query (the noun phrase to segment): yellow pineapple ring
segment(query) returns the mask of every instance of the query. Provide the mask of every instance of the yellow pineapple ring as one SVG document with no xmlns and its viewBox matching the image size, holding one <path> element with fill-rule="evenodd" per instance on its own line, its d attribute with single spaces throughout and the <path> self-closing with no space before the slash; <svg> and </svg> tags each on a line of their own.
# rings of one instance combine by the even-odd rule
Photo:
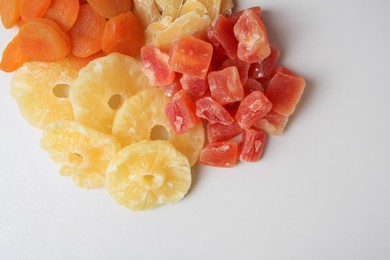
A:
<svg viewBox="0 0 390 260">
<path fill-rule="evenodd" d="M 42 128 L 49 123 L 60 120 L 74 120 L 73 112 L 71 104 L 67 97 L 68 95 L 69 84 L 78 76 L 78 71 L 73 68 L 70 63 L 64 62 L 51 63 L 43 62 L 27 62 L 15 72 L 11 84 L 11 92 L 13 97 L 17 102 L 21 113 L 30 124 L 38 128 Z"/>
<path fill-rule="evenodd" d="M 91 128 L 86 127 L 79 123 L 74 121 L 60 121 L 49 124 L 44 128 L 43 135 L 41 139 L 41 145 L 49 154 L 53 161 L 58 164 L 60 173 L 65 176 L 71 176 L 74 183 L 78 186 L 89 189 L 104 186 L 105 180 L 105 171 L 109 162 L 120 148 L 120 146 L 115 137 L 103 134 Z"/>
<path fill-rule="evenodd" d="M 172 129 L 169 122 L 164 113 L 164 109 L 171 99 L 171 98 L 164 95 L 163 91 L 159 88 L 153 88 L 147 90 L 141 91 L 126 101 L 118 111 L 113 124 L 113 133 L 118 139 L 120 143 L 124 146 L 144 140 L 162 139 L 170 142 L 178 150 L 187 157 L 191 166 L 195 164 L 199 157 L 201 151 L 204 145 L 205 135 L 203 125 L 199 124 L 184 134 L 178 135 Z"/>
<path fill-rule="evenodd" d="M 130 145 L 119 151 L 116 155 L 110 162 L 106 172 L 106 187 L 109 193 L 118 203 L 127 207 L 133 210 L 144 210 L 154 208 L 161 205 L 173 203 L 182 199 L 190 188 L 191 182 L 191 176 L 190 167 L 187 158 L 175 149 L 169 142 L 161 140 L 144 141 Z"/>
<path fill-rule="evenodd" d="M 112 126 L 113 119 L 117 110 L 123 102 L 125 100 L 135 94 L 140 90 L 150 87 L 148 78 L 142 72 L 140 62 L 133 58 L 128 56 L 116 53 L 109 54 L 111 55 L 96 59 L 91 62 L 79 72 L 79 77 L 72 82 L 69 93 L 69 97 L 72 104 L 74 113 L 76 120 L 95 129 L 104 133 L 110 134 Z"/>
</svg>

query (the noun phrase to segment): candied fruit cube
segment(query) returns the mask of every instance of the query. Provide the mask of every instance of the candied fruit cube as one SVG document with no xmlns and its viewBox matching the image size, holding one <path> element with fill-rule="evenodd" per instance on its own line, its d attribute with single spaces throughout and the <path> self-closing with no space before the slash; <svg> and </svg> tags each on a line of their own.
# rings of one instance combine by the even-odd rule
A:
<svg viewBox="0 0 390 260">
<path fill-rule="evenodd" d="M 224 167 L 226 168 L 235 166 L 237 162 L 238 146 L 236 142 L 230 141 L 222 142 L 211 143 L 207 144 L 200 154 L 199 163 L 205 165 L 220 167 Z"/>
<path fill-rule="evenodd" d="M 227 141 L 231 139 L 240 134 L 243 130 L 238 124 L 235 120 L 233 123 L 229 125 L 219 124 L 218 123 L 212 124 L 211 123 L 207 124 L 207 130 L 206 128 L 208 141 L 210 143 L 225 141 Z"/>
<path fill-rule="evenodd" d="M 205 78 L 207 74 L 210 64 L 212 56 L 213 50 L 213 46 L 209 43 L 202 40 L 196 38 L 192 36 L 184 35 L 179 40 L 174 43 L 170 49 L 169 56 L 169 63 L 171 67 L 174 71 L 200 78 Z"/>
<path fill-rule="evenodd" d="M 265 132 L 259 129 L 251 128 L 243 132 L 242 141 L 240 142 L 239 149 L 239 157 L 240 161 L 245 162 L 255 162 L 259 160 L 262 154 L 265 142 Z"/>
<path fill-rule="evenodd" d="M 238 19 L 239 19 L 246 9 L 241 11 L 231 14 L 233 15 L 228 16 L 227 18 L 233 25 L 237 23 Z M 262 11 L 260 6 L 256 6 L 254 7 L 248 8 L 248 9 L 253 11 L 260 19 L 262 15 Z"/>
<path fill-rule="evenodd" d="M 262 84 L 258 81 L 257 80 L 252 78 L 248 78 L 248 79 L 245 85 L 244 84 L 244 88 L 245 96 L 246 96 L 255 91 L 259 91 L 263 93 L 264 93 L 264 88 Z"/>
<path fill-rule="evenodd" d="M 175 77 L 175 73 L 170 67 L 168 61 L 169 57 L 168 54 L 162 51 L 156 46 L 145 46 L 141 48 L 141 53 L 142 67 L 143 71 L 148 78 L 150 84 L 156 86 L 160 86 L 167 85 L 172 83 Z"/>
<path fill-rule="evenodd" d="M 239 18 L 237 22 L 234 26 L 234 31 L 235 35 L 239 42 L 238 47 L 238 52 L 237 54 L 238 58 L 249 63 L 253 63 L 260 62 L 270 55 L 271 50 L 269 44 L 265 26 L 260 18 L 252 10 L 247 9 L 243 13 Z"/>
<path fill-rule="evenodd" d="M 288 121 L 288 117 L 286 116 L 281 115 L 271 110 L 268 114 L 256 121 L 253 125 L 258 128 L 262 129 L 268 133 L 276 136 L 281 135 L 284 131 L 286 125 Z"/>
<path fill-rule="evenodd" d="M 177 73 L 176 77 L 175 78 L 172 83 L 165 85 L 160 86 L 160 87 L 163 91 L 165 95 L 169 97 L 173 97 L 175 94 L 181 90 L 182 90 L 182 86 L 180 80 L 180 74 Z"/>
<path fill-rule="evenodd" d="M 248 75 L 249 69 L 251 64 L 248 63 L 237 58 L 238 59 L 231 60 L 233 59 L 226 59 L 221 66 L 221 69 L 233 66 L 237 67 L 242 85 L 245 85 L 248 79 Z"/>
<path fill-rule="evenodd" d="M 180 82 L 181 84 L 183 89 L 187 91 L 191 96 L 196 97 L 203 97 L 209 88 L 208 83 L 206 79 L 196 77 L 185 74 L 181 77 Z"/>
<path fill-rule="evenodd" d="M 271 80 L 267 88 L 265 93 L 268 99 L 272 102 L 273 106 L 273 110 L 277 113 L 284 116 L 290 116 L 294 111 L 300 99 L 305 87 L 305 80 L 301 77 L 297 75 L 283 67 L 278 67 L 274 76 Z"/>
<path fill-rule="evenodd" d="M 240 78 L 238 70 L 234 65 L 230 67 L 226 68 L 219 71 L 213 71 L 208 74 L 208 79 L 211 96 L 213 99 L 222 105 L 230 104 L 235 102 L 240 101 L 244 98 L 244 92 L 242 84 Z"/>
<path fill-rule="evenodd" d="M 219 15 L 217 20 L 213 26 L 209 27 L 208 33 L 208 37 L 210 41 L 220 52 L 225 54 L 231 59 L 236 59 L 237 55 L 238 42 L 234 34 L 233 25 L 229 22 L 225 16 Z"/>
<path fill-rule="evenodd" d="M 249 77 L 251 77 L 255 79 L 266 80 L 271 78 L 275 70 L 275 66 L 279 58 L 280 53 L 278 48 L 274 46 L 270 45 L 271 52 L 269 56 L 263 60 L 261 62 L 252 64 L 249 71 Z"/>
<path fill-rule="evenodd" d="M 235 118 L 239 125 L 244 129 L 248 129 L 252 126 L 255 121 L 264 116 L 271 110 L 272 104 L 262 92 L 258 91 L 254 91 L 242 100 L 236 113 Z"/>
<path fill-rule="evenodd" d="M 210 97 L 206 97 L 199 99 L 196 103 L 196 114 L 198 117 L 206 119 L 209 123 L 221 123 L 219 124 L 229 125 L 233 123 L 234 119 L 224 107 Z"/>
<path fill-rule="evenodd" d="M 185 90 L 181 90 L 173 96 L 172 101 L 168 103 L 164 111 L 167 118 L 176 134 L 181 134 L 186 132 L 201 122 L 199 118 L 196 115 L 196 110 L 195 106 L 193 102 L 187 94 Z"/>
</svg>

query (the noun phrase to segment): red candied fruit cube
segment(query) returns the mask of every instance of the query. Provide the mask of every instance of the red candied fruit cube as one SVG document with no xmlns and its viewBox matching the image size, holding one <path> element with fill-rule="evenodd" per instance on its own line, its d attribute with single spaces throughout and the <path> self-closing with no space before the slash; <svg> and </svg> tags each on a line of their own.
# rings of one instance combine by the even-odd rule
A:
<svg viewBox="0 0 390 260">
<path fill-rule="evenodd" d="M 236 24 L 236 23 L 240 17 L 244 12 L 246 10 L 243 10 L 238 12 L 231 14 L 233 15 L 228 16 L 227 18 L 233 25 Z M 248 9 L 253 11 L 260 19 L 262 15 L 262 11 L 260 6 L 256 6 L 254 7 L 248 8 Z"/>
<path fill-rule="evenodd" d="M 156 46 L 145 46 L 141 48 L 141 53 L 142 67 L 143 71 L 148 78 L 151 85 L 159 86 L 166 85 L 172 83 L 175 77 L 175 73 L 170 67 L 168 61 L 169 57 L 168 54 L 162 51 Z"/>
<path fill-rule="evenodd" d="M 211 94 L 211 97 L 216 101 L 222 105 L 230 104 L 235 102 L 240 101 L 244 98 L 244 92 L 242 84 L 239 75 L 238 69 L 233 66 L 226 68 L 219 71 L 213 71 L 208 74 L 208 81 Z"/>
<path fill-rule="evenodd" d="M 264 116 L 271 110 L 272 104 L 262 92 L 258 91 L 254 91 L 242 100 L 236 113 L 235 118 L 239 125 L 244 129 L 248 129 L 252 126 L 255 121 Z"/>
<path fill-rule="evenodd" d="M 284 130 L 289 118 L 285 116 L 279 114 L 271 110 L 268 114 L 256 121 L 253 125 L 258 128 L 262 129 L 268 133 L 276 136 L 281 135 L 284 131 Z"/>
<path fill-rule="evenodd" d="M 284 116 L 290 116 L 294 111 L 300 99 L 305 87 L 305 80 L 301 77 L 286 69 L 282 67 L 278 67 L 274 76 L 269 83 L 265 93 L 268 98 L 273 104 L 273 110 L 277 113 Z"/>
<path fill-rule="evenodd" d="M 270 51 L 271 52 L 265 27 L 261 19 L 252 11 L 252 10 L 247 9 L 243 13 L 239 18 L 237 22 L 234 26 L 234 31 L 235 35 L 239 42 L 238 47 L 238 58 L 249 63 L 253 63 L 260 62 L 270 55 Z"/>
<path fill-rule="evenodd" d="M 208 142 L 211 143 L 225 141 L 227 141 L 233 138 L 238 135 L 243 131 L 236 121 L 233 122 L 233 123 L 229 125 L 225 125 L 216 123 L 217 124 L 210 124 L 212 123 L 207 124 L 207 134 Z"/>
<path fill-rule="evenodd" d="M 208 37 L 210 41 L 218 50 L 226 55 L 231 59 L 236 59 L 237 55 L 238 42 L 234 34 L 233 28 L 233 24 L 223 15 L 219 15 L 214 25 L 209 28 L 208 33 Z"/>
<path fill-rule="evenodd" d="M 251 128 L 243 132 L 242 140 L 239 146 L 239 157 L 240 161 L 245 162 L 255 162 L 259 160 L 262 154 L 264 148 L 265 140 L 265 135 L 264 131 L 258 129 L 252 128 Z"/>
<path fill-rule="evenodd" d="M 196 109 L 194 104 L 190 98 L 187 94 L 185 90 L 181 90 L 174 95 L 172 100 L 167 105 L 164 112 L 171 126 L 176 134 L 180 134 L 184 133 L 195 126 L 201 122 L 199 118 L 195 114 Z"/>
<path fill-rule="evenodd" d="M 199 78 L 185 74 L 181 77 L 180 82 L 181 84 L 183 89 L 187 91 L 188 93 L 194 97 L 200 97 L 204 96 L 207 91 L 209 87 L 208 84 L 207 79 Z"/>
<path fill-rule="evenodd" d="M 171 97 L 173 96 L 182 89 L 182 86 L 180 80 L 180 76 L 181 75 L 177 74 L 173 82 L 169 84 L 160 86 L 160 87 L 163 91 L 165 95 Z"/>
<path fill-rule="evenodd" d="M 206 145 L 201 152 L 199 160 L 200 164 L 219 167 L 232 167 L 236 165 L 237 161 L 238 150 L 238 146 L 236 142 L 230 141 L 222 142 L 210 143 Z"/>
<path fill-rule="evenodd" d="M 242 85 L 245 85 L 248 79 L 248 75 L 250 66 L 250 64 L 237 58 L 238 59 L 231 60 L 233 59 L 226 59 L 221 66 L 220 70 L 228 67 L 233 66 L 237 67 Z"/>
<path fill-rule="evenodd" d="M 259 91 L 263 93 L 264 93 L 264 88 L 262 84 L 258 81 L 257 80 L 252 78 L 248 78 L 248 79 L 245 85 L 244 84 L 244 88 L 245 96 L 246 96 L 255 91 Z"/>
<path fill-rule="evenodd" d="M 198 39 L 192 36 L 184 35 L 178 40 L 174 43 L 170 49 L 169 56 L 169 64 L 174 71 L 200 78 L 205 78 L 207 74 L 210 64 L 212 56 L 213 50 L 213 45 L 205 41 Z"/>
<path fill-rule="evenodd" d="M 280 54 L 280 53 L 279 49 L 274 46 L 270 45 L 271 51 L 270 55 L 259 63 L 255 63 L 251 65 L 249 72 L 249 77 L 256 78 L 254 79 L 266 80 L 271 78 L 272 77 L 275 70 L 275 66 L 279 58 Z"/>
<path fill-rule="evenodd" d="M 198 117 L 206 119 L 209 123 L 221 123 L 219 124 L 229 125 L 233 123 L 234 119 L 224 107 L 210 97 L 206 97 L 199 99 L 196 103 L 196 114 Z"/>
</svg>

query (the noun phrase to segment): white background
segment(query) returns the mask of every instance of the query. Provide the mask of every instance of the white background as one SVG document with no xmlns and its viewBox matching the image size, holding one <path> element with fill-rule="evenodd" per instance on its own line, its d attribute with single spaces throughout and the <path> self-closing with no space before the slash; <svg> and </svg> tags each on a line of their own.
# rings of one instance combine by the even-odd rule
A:
<svg viewBox="0 0 390 260">
<path fill-rule="evenodd" d="M 29 126 L 22 118 L 10 94 L 10 74 L 0 73 L 0 259 L 250 259 L 295 260 L 350 259 L 358 260 L 369 259 L 381 260 L 390 259 L 390 60 L 390 2 L 386 0 L 367 1 L 273 0 L 269 1 L 241 1 L 240 8 L 261 4 L 264 10 L 264 18 L 272 42 L 281 49 L 281 63 L 306 78 L 307 88 L 296 112 L 283 136 L 270 138 L 262 162 L 251 164 L 242 164 L 232 169 L 198 167 L 194 169 L 193 187 L 184 200 L 176 204 L 145 212 L 132 212 L 114 202 L 104 190 L 86 191 L 73 186 L 70 179 L 60 176 L 45 152 L 39 148 L 40 131 Z M 2 30 L 0 42 L 2 50 L 15 32 Z"/>
</svg>

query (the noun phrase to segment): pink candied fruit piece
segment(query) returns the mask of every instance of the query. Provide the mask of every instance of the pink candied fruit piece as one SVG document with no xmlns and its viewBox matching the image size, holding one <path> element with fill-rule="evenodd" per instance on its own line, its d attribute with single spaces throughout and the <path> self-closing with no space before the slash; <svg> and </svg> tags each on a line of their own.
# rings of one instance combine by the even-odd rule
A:
<svg viewBox="0 0 390 260">
<path fill-rule="evenodd" d="M 280 54 L 280 53 L 279 49 L 274 46 L 270 45 L 271 51 L 270 55 L 266 58 L 260 62 L 252 64 L 249 71 L 249 77 L 256 79 L 264 80 L 268 80 L 272 77 L 275 70 L 275 67 L 279 58 Z"/>
<path fill-rule="evenodd" d="M 185 74 L 181 77 L 180 82 L 181 84 L 183 89 L 187 91 L 191 96 L 196 97 L 203 97 L 209 88 L 208 84 L 207 79 L 199 78 Z"/>
<path fill-rule="evenodd" d="M 207 34 L 210 42 L 221 52 L 223 53 L 231 59 L 236 59 L 237 55 L 238 42 L 234 34 L 233 28 L 233 24 L 223 15 L 219 15 L 216 21 L 209 29 Z"/>
<path fill-rule="evenodd" d="M 208 75 L 208 81 L 211 94 L 211 97 L 216 101 L 222 105 L 230 104 L 235 102 L 240 101 L 244 98 L 244 92 L 242 84 L 240 78 L 239 73 L 237 68 L 233 66 L 217 71 L 210 72 Z"/>
<path fill-rule="evenodd" d="M 222 167 L 229 168 L 235 166 L 237 162 L 238 150 L 238 143 L 231 141 L 225 141 L 227 142 L 222 142 L 210 143 L 205 146 L 201 152 L 199 160 L 200 164 L 218 167 Z"/>
<path fill-rule="evenodd" d="M 244 12 L 246 10 L 243 10 L 238 12 L 231 14 L 233 15 L 228 16 L 227 18 L 233 25 L 236 24 L 236 23 L 240 17 Z M 248 9 L 253 11 L 260 19 L 262 15 L 262 11 L 260 6 L 256 6 L 254 7 L 248 8 Z"/>
<path fill-rule="evenodd" d="M 273 110 L 277 113 L 284 116 L 290 116 L 294 112 L 297 105 L 303 93 L 305 86 L 305 80 L 301 77 L 297 75 L 283 67 L 278 67 L 275 74 L 270 81 L 265 93 L 268 99 L 272 102 L 273 106 Z"/>
<path fill-rule="evenodd" d="M 259 91 L 263 93 L 264 93 L 264 88 L 262 84 L 258 81 L 257 80 L 252 78 L 248 78 L 248 79 L 245 85 L 244 84 L 244 88 L 245 96 L 246 96 L 255 91 Z"/>
<path fill-rule="evenodd" d="M 155 46 L 144 46 L 141 50 L 142 69 L 144 73 L 148 78 L 151 85 L 158 86 L 167 85 L 173 82 L 175 77 L 175 73 L 170 67 L 168 61 L 169 57 L 167 53 L 163 52 L 162 50 Z"/>
<path fill-rule="evenodd" d="M 234 31 L 235 35 L 239 42 L 238 47 L 238 52 L 237 54 L 238 58 L 249 63 L 256 63 L 260 62 L 270 55 L 271 50 L 269 44 L 265 26 L 260 18 L 252 10 L 247 9 L 243 13 L 239 18 L 237 22 L 234 26 Z"/>
<path fill-rule="evenodd" d="M 210 123 L 218 123 L 226 125 L 231 125 L 234 121 L 234 119 L 224 107 L 210 97 L 204 97 L 196 101 L 196 115 L 201 118 L 205 119 Z"/>
<path fill-rule="evenodd" d="M 237 58 L 238 59 L 226 59 L 221 66 L 220 70 L 228 67 L 233 66 L 237 67 L 242 85 L 245 85 L 248 79 L 248 75 L 250 66 L 250 64 Z"/>
<path fill-rule="evenodd" d="M 266 139 L 264 131 L 263 131 L 259 129 L 251 128 L 243 132 L 242 139 L 239 146 L 239 157 L 240 161 L 245 162 L 255 162 L 260 160 L 261 155 L 262 155 L 265 143 L 265 139 Z"/>
<path fill-rule="evenodd" d="M 207 74 L 210 64 L 212 56 L 213 50 L 212 44 L 189 35 L 184 35 L 175 42 L 170 49 L 169 54 L 169 64 L 172 70 L 178 72 L 200 78 L 205 78 Z"/>
<path fill-rule="evenodd" d="M 258 91 L 254 91 L 242 100 L 238 108 L 235 118 L 241 128 L 245 129 L 249 129 L 253 124 L 257 120 L 264 116 L 270 111 L 272 107 L 272 103 L 268 99 L 262 92 Z"/>
<path fill-rule="evenodd" d="M 209 123 L 206 128 L 208 141 L 210 143 L 218 142 L 223 141 L 227 141 L 242 133 L 243 129 L 240 127 L 236 121 L 233 122 L 233 123 L 229 125 L 219 124 L 218 123 L 214 124 Z"/>
<path fill-rule="evenodd" d="M 182 87 L 180 80 L 180 75 L 178 72 L 175 78 L 172 83 L 165 85 L 160 86 L 160 87 L 163 91 L 166 96 L 171 97 L 172 97 L 183 88 Z"/>
<path fill-rule="evenodd" d="M 196 110 L 195 105 L 187 94 L 185 90 L 181 90 L 175 94 L 170 102 L 166 106 L 164 111 L 167 118 L 171 126 L 176 134 L 181 134 L 186 132 L 193 127 L 201 122 L 199 118 L 195 114 Z"/>
<path fill-rule="evenodd" d="M 288 117 L 281 115 L 271 110 L 268 114 L 256 121 L 253 125 L 258 128 L 262 129 L 268 133 L 272 135 L 273 135 L 277 136 L 282 134 L 288 122 Z"/>
</svg>

